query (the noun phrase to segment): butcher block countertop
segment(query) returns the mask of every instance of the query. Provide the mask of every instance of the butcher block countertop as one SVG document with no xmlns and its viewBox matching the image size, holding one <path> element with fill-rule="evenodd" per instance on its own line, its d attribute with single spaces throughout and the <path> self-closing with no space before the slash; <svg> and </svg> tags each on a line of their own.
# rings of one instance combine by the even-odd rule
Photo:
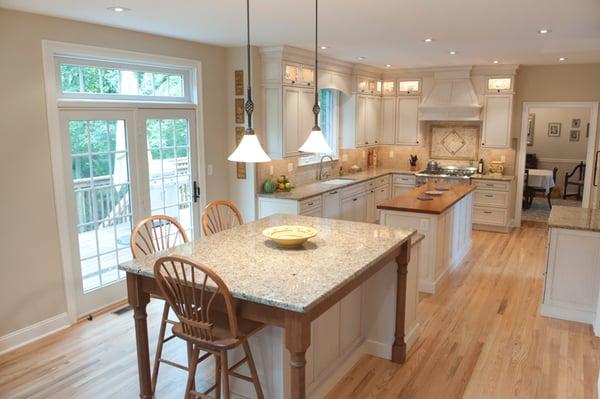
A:
<svg viewBox="0 0 600 399">
<path fill-rule="evenodd" d="M 377 206 L 378 209 L 433 214 L 440 214 L 444 212 L 467 195 L 476 189 L 476 185 L 464 184 L 442 184 L 428 183 L 383 202 Z M 419 200 L 417 197 L 426 195 L 425 191 L 434 190 L 441 187 L 449 189 L 440 196 L 433 196 L 433 200 Z"/>
</svg>

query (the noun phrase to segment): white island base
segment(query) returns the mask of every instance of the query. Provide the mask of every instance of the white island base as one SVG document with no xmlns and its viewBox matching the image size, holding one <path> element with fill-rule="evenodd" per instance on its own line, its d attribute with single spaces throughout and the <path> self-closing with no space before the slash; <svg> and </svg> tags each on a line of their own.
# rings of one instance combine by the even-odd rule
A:
<svg viewBox="0 0 600 399">
<path fill-rule="evenodd" d="M 396 282 L 397 264 L 393 261 L 313 322 L 311 328 L 311 345 L 306 353 L 307 361 L 306 372 L 307 398 L 322 399 L 365 354 L 369 354 L 391 360 L 392 346 L 394 339 L 394 316 L 396 312 Z M 284 345 L 283 328 L 268 326 L 250 339 L 251 349 L 257 365 L 259 375 L 265 398 L 282 399 L 289 397 L 289 354 Z M 405 341 L 409 350 L 420 334 L 420 324 L 417 318 L 418 292 L 417 288 L 419 261 L 421 254 L 421 237 L 413 239 L 407 278 L 407 291 L 405 321 Z M 232 392 L 240 397 L 255 398 L 255 393 L 251 384 L 231 377 Z M 230 365 L 235 364 L 244 355 L 237 351 L 230 354 Z M 248 368 L 244 365 L 240 367 L 242 373 L 248 375 Z"/>
<path fill-rule="evenodd" d="M 468 193 L 450 207 L 441 213 L 430 213 L 400 210 L 380 209 L 380 224 L 396 228 L 409 228 L 414 229 L 425 236 L 422 243 L 422 258 L 419 274 L 419 280 L 418 287 L 419 291 L 434 294 L 436 288 L 449 269 L 459 264 L 471 249 L 472 245 L 472 193 Z"/>
</svg>

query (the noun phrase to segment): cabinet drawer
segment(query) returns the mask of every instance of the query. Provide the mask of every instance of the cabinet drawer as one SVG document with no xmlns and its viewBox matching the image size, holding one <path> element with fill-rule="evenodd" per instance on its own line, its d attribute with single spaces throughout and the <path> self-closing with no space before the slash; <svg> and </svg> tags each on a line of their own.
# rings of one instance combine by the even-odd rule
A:
<svg viewBox="0 0 600 399">
<path fill-rule="evenodd" d="M 397 174 L 393 176 L 393 183 L 396 185 L 400 184 L 401 185 L 415 185 L 416 183 L 416 177 L 413 175 L 401 175 Z"/>
<path fill-rule="evenodd" d="M 303 213 L 308 210 L 312 208 L 321 207 L 321 196 L 319 195 L 317 196 L 311 197 L 300 202 L 299 207 L 300 213 Z"/>
<path fill-rule="evenodd" d="M 342 199 L 345 199 L 349 197 L 355 196 L 362 193 L 367 190 L 366 185 L 366 183 L 359 183 L 343 189 L 342 188 L 341 193 Z"/>
<path fill-rule="evenodd" d="M 474 199 L 473 201 L 474 205 L 478 205 L 488 207 L 508 208 L 508 197 L 508 192 L 504 191 L 496 191 L 477 189 L 474 194 Z"/>
<path fill-rule="evenodd" d="M 510 186 L 510 182 L 504 181 L 486 180 L 472 179 L 472 184 L 480 188 L 488 190 L 505 191 L 509 191 Z"/>
<path fill-rule="evenodd" d="M 505 226 L 507 218 L 507 210 L 503 209 L 482 207 L 475 207 L 474 205 L 472 219 L 473 223 L 490 225 L 501 226 Z"/>
<path fill-rule="evenodd" d="M 390 181 L 390 177 L 389 175 L 385 175 L 387 176 L 380 177 L 374 180 L 376 181 L 375 187 L 381 187 L 385 185 L 389 185 Z"/>
</svg>

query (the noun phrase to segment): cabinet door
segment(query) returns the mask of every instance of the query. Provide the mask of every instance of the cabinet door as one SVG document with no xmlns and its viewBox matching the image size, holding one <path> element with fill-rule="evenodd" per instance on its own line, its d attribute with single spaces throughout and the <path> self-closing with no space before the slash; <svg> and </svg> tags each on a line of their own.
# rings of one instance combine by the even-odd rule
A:
<svg viewBox="0 0 600 399">
<path fill-rule="evenodd" d="M 354 198 L 353 199 L 353 221 L 359 222 L 363 222 L 367 221 L 367 196 L 363 194 Z"/>
<path fill-rule="evenodd" d="M 340 199 L 340 195 L 339 191 L 335 190 L 327 193 L 323 194 L 323 212 L 322 217 L 327 218 L 339 219 L 342 218 L 342 212 Z"/>
<path fill-rule="evenodd" d="M 512 106 L 512 95 L 491 95 L 486 96 L 485 103 L 482 141 L 481 146 L 489 148 L 506 148 L 510 147 L 510 134 Z"/>
<path fill-rule="evenodd" d="M 414 187 L 414 186 L 394 185 L 393 190 L 393 197 L 395 197 L 405 192 L 410 191 L 415 188 Z"/>
<path fill-rule="evenodd" d="M 366 134 L 366 109 L 367 97 L 358 95 L 356 101 L 357 110 L 356 111 L 356 146 L 361 147 L 367 145 Z"/>
<path fill-rule="evenodd" d="M 366 221 L 370 223 L 375 223 L 377 220 L 377 213 L 375 195 L 375 191 L 374 189 L 367 192 L 366 197 Z"/>
<path fill-rule="evenodd" d="M 313 343 L 315 350 L 313 354 L 315 375 L 318 376 L 326 370 L 339 357 L 340 351 L 340 322 L 340 303 L 337 303 L 320 316 L 314 322 L 314 339 Z"/>
<path fill-rule="evenodd" d="M 396 117 L 397 119 L 396 144 L 409 145 L 416 145 L 419 143 L 418 138 L 418 128 L 419 120 L 418 115 L 419 97 L 415 96 L 408 97 L 398 97 L 397 102 L 397 108 Z"/>
<path fill-rule="evenodd" d="M 389 190 L 389 185 L 385 185 L 377 188 L 375 194 L 375 204 L 378 205 L 388 199 L 389 199 L 390 189 Z"/>
<path fill-rule="evenodd" d="M 350 197 L 352 198 L 347 198 L 342 200 L 341 203 L 341 219 L 349 221 L 353 221 L 354 213 L 354 204 L 355 198 Z"/>
<path fill-rule="evenodd" d="M 381 135 L 380 140 L 381 144 L 386 144 L 393 145 L 395 140 L 396 116 L 396 97 L 382 97 L 382 122 Z"/>
<path fill-rule="evenodd" d="M 299 129 L 298 148 L 305 142 L 309 135 L 314 125 L 314 115 L 312 109 L 314 105 L 314 89 L 301 89 L 300 94 L 300 120 Z"/>
<path fill-rule="evenodd" d="M 339 332 L 340 350 L 340 354 L 343 354 L 352 347 L 362 335 L 362 317 L 361 313 L 362 297 L 362 289 L 360 286 L 340 301 L 340 327 Z"/>
<path fill-rule="evenodd" d="M 285 154 L 287 155 L 296 154 L 301 144 L 298 140 L 299 136 L 300 118 L 300 88 L 296 87 L 283 87 L 283 131 L 285 146 Z"/>
<path fill-rule="evenodd" d="M 309 209 L 305 211 L 302 212 L 301 215 L 305 216 L 322 217 L 322 211 L 321 207 L 317 207 L 315 208 Z"/>
<path fill-rule="evenodd" d="M 381 144 L 381 128 L 382 120 L 381 101 L 381 97 L 372 97 L 371 100 L 371 114 L 368 118 L 370 122 L 370 139 L 368 140 L 370 144 Z"/>
</svg>

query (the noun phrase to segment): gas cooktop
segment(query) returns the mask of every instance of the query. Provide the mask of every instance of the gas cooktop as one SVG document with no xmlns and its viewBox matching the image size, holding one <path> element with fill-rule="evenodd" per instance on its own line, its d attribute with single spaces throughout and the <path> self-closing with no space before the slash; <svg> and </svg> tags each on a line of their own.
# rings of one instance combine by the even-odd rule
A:
<svg viewBox="0 0 600 399">
<path fill-rule="evenodd" d="M 468 178 L 473 174 L 477 173 L 477 168 L 473 167 L 463 167 L 447 166 L 443 166 L 445 167 L 440 167 L 436 170 L 431 170 L 425 169 L 416 173 L 416 176 L 429 177 L 445 177 L 464 178 Z"/>
</svg>

